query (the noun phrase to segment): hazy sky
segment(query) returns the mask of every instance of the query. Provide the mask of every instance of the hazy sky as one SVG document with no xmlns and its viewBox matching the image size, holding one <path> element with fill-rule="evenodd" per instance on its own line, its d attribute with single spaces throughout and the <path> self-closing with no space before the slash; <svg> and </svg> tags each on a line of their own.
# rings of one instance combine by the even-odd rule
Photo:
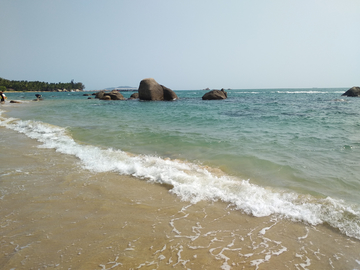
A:
<svg viewBox="0 0 360 270">
<path fill-rule="evenodd" d="M 126 85 L 137 87 L 143 78 L 153 77 L 160 83 L 174 90 L 213 88 L 235 88 L 322 87 L 351 87 L 360 84 L 360 0 L 174 0 L 0 0 L 0 77 L 12 80 L 35 80 L 51 82 L 82 82 L 88 90 L 96 90 L 108 87 Z"/>
</svg>

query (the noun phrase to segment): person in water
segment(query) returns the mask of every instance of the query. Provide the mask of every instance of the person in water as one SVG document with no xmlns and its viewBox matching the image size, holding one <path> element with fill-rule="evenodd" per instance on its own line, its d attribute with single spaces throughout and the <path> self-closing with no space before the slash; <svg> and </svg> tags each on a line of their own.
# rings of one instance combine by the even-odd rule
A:
<svg viewBox="0 0 360 270">
<path fill-rule="evenodd" d="M 0 90 L 1 103 L 5 103 L 5 99 L 7 98 L 3 92 L 1 91 Z"/>
</svg>

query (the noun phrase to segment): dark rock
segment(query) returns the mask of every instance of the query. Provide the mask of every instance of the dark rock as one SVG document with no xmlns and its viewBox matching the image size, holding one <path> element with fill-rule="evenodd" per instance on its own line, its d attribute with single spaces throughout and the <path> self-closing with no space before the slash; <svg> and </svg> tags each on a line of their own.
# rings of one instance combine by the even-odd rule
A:
<svg viewBox="0 0 360 270">
<path fill-rule="evenodd" d="M 105 91 L 100 91 L 96 93 L 95 94 L 95 98 L 102 99 L 105 93 Z"/>
<path fill-rule="evenodd" d="M 169 100 L 169 101 L 178 99 L 177 94 L 176 96 L 175 92 L 170 89 L 166 87 L 161 85 L 163 89 L 164 100 Z"/>
<path fill-rule="evenodd" d="M 83 96 L 90 96 L 92 94 L 83 94 Z"/>
<path fill-rule="evenodd" d="M 22 103 L 22 102 L 14 100 L 11 100 L 10 103 Z"/>
<path fill-rule="evenodd" d="M 168 101 L 178 99 L 177 95 L 170 89 L 164 86 L 159 84 L 152 78 L 146 78 L 148 79 L 143 79 L 140 83 L 138 91 L 140 100 L 166 100 Z"/>
<path fill-rule="evenodd" d="M 213 100 L 226 99 L 227 97 L 227 92 L 223 91 L 225 90 L 223 89 L 219 90 L 213 90 L 203 95 L 202 99 L 205 100 Z"/>
<path fill-rule="evenodd" d="M 138 99 L 139 97 L 139 93 L 137 92 L 135 93 L 133 93 L 130 97 L 129 99 Z"/>
<path fill-rule="evenodd" d="M 144 100 L 163 100 L 163 89 L 160 84 L 157 83 L 154 79 L 150 78 L 149 78 L 141 81 L 138 89 L 139 97 L 139 99 Z"/>
<path fill-rule="evenodd" d="M 344 96 L 355 97 L 360 96 L 360 87 L 357 87 L 355 86 L 353 87 L 348 90 L 343 94 L 341 95 Z"/>
</svg>

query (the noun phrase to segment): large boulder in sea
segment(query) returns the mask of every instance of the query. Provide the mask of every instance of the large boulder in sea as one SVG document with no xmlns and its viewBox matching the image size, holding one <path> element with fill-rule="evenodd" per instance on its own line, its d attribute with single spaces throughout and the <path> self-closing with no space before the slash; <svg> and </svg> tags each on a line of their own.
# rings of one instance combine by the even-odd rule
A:
<svg viewBox="0 0 360 270">
<path fill-rule="evenodd" d="M 226 99 L 227 97 L 227 92 L 223 91 L 225 90 L 223 89 L 219 90 L 213 90 L 203 95 L 202 99 L 205 100 L 213 100 Z"/>
<path fill-rule="evenodd" d="M 169 101 L 178 99 L 177 95 L 170 89 L 164 86 L 159 84 L 152 78 L 146 78 L 148 79 L 143 79 L 140 83 L 138 90 L 140 100 L 158 100 L 163 101 L 161 100 Z"/>
<path fill-rule="evenodd" d="M 341 95 L 343 96 L 356 97 L 360 96 L 360 87 L 355 86 L 353 87 L 348 90 L 343 94 Z"/>
</svg>

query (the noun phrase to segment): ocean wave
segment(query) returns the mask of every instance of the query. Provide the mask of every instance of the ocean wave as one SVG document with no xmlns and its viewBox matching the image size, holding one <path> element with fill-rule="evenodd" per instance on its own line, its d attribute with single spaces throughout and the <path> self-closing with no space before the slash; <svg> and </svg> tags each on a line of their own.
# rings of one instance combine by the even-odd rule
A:
<svg viewBox="0 0 360 270">
<path fill-rule="evenodd" d="M 276 93 L 283 94 L 326 94 L 329 92 L 323 91 L 315 91 L 310 90 L 306 91 L 276 91 Z"/>
<path fill-rule="evenodd" d="M 118 149 L 105 149 L 91 145 L 86 145 L 78 143 L 71 137 L 66 128 L 55 126 L 37 121 L 26 121 L 13 118 L 3 118 L 0 110 L 0 125 L 24 134 L 42 143 L 40 147 L 55 149 L 57 152 L 75 156 L 80 160 L 84 168 L 96 172 L 104 172 L 111 171 L 121 174 L 134 176 L 151 182 L 173 186 L 170 191 L 184 200 L 194 203 L 204 200 L 215 201 L 223 201 L 238 210 L 257 217 L 276 215 L 295 221 L 305 222 L 314 225 L 326 223 L 351 237 L 360 239 L 360 210 L 358 205 L 350 205 L 343 201 L 331 198 L 317 198 L 310 195 L 298 194 L 293 192 L 278 190 L 253 184 L 248 180 L 239 179 L 207 167 L 184 161 L 167 159 L 155 156 L 143 155 L 133 155 Z"/>
<path fill-rule="evenodd" d="M 295 90 L 297 91 L 291 90 L 293 91 L 277 91 L 273 93 L 286 94 L 330 94 L 328 93 L 341 94 L 345 92 L 343 91 L 337 91 L 331 92 L 327 91 L 313 90 Z"/>
<path fill-rule="evenodd" d="M 230 93 L 235 94 L 259 94 L 270 93 L 275 94 L 273 93 L 282 94 L 327 94 L 331 93 L 338 94 L 342 94 L 345 92 L 343 91 L 333 91 L 333 92 L 318 90 L 280 90 L 268 91 L 260 90 L 256 90 L 254 91 L 234 91 Z"/>
</svg>

